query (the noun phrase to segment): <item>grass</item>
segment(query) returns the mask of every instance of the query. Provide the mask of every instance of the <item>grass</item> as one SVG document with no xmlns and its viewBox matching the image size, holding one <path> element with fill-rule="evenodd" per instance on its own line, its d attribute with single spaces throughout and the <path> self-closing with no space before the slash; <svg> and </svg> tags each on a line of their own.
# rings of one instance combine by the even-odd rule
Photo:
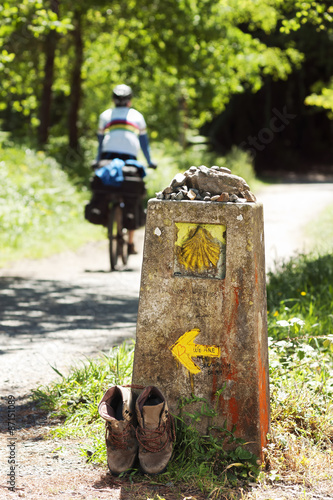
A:
<svg viewBox="0 0 333 500">
<path fill-rule="evenodd" d="M 267 294 L 268 298 L 269 324 L 275 339 L 285 338 L 287 334 L 292 337 L 300 335 L 317 338 L 321 336 L 329 342 L 333 337 L 333 255 L 329 253 L 322 255 L 311 254 L 307 255 L 302 254 L 281 264 L 279 268 L 273 273 L 268 273 L 268 282 Z M 298 317 L 298 321 L 291 319 Z"/>
<path fill-rule="evenodd" d="M 333 265 L 332 255 L 314 256 L 303 255 L 285 264 L 277 273 L 269 275 L 268 300 L 270 307 L 268 316 L 271 404 L 271 428 L 263 466 L 259 468 L 255 457 L 244 448 L 241 441 L 237 442 L 232 432 L 222 428 L 212 428 L 206 436 L 199 435 L 193 425 L 186 424 L 190 416 L 186 409 L 192 399 L 180 402 L 181 413 L 176 419 L 177 438 L 172 459 L 166 472 L 150 480 L 157 484 L 181 484 L 200 492 L 210 498 L 232 498 L 235 492 L 246 491 L 247 485 L 254 482 L 263 485 L 278 484 L 282 481 L 309 486 L 319 481 L 333 481 L 333 342 L 330 316 L 333 309 L 333 295 L 330 287 Z M 127 343 L 112 350 L 109 354 L 93 360 L 88 360 L 79 368 L 75 368 L 67 378 L 62 376 L 58 383 L 34 392 L 35 398 L 56 416 L 63 416 L 65 422 L 52 432 L 59 437 L 74 436 L 85 436 L 85 448 L 81 451 L 95 463 L 106 464 L 104 433 L 104 422 L 98 417 L 97 404 L 109 386 L 130 382 L 134 344 Z M 209 410 L 213 416 L 215 409 L 208 408 L 204 400 L 200 400 L 202 416 Z M 220 444 L 228 440 L 235 444 L 234 451 L 227 451 Z M 142 481 L 134 469 L 130 481 Z M 245 492 L 241 498 L 247 498 Z"/>
<path fill-rule="evenodd" d="M 333 480 L 333 294 L 333 257 L 331 253 L 321 254 L 314 253 L 306 255 L 302 254 L 281 264 L 275 272 L 268 275 L 269 282 L 267 287 L 268 307 L 268 325 L 270 348 L 270 380 L 272 423 L 270 439 L 267 450 L 266 466 L 268 471 L 265 479 L 275 481 L 284 480 L 309 486 L 315 482 Z"/>
<path fill-rule="evenodd" d="M 1 160 L 0 165 L 0 173 L 2 181 L 0 187 L 0 210 L 1 244 L 0 266 L 22 258 L 38 258 L 69 249 L 75 249 L 88 241 L 105 237 L 100 227 L 93 226 L 85 221 L 83 216 L 84 206 L 89 196 L 87 191 L 77 190 L 57 163 L 42 152 L 35 152 L 26 148 L 2 147 L 0 143 Z"/>
</svg>

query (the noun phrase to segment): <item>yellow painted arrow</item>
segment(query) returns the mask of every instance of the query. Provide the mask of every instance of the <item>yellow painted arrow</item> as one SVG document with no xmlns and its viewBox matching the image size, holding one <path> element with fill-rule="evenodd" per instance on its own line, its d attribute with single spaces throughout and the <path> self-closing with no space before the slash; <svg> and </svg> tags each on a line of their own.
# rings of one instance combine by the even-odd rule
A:
<svg viewBox="0 0 333 500">
<path fill-rule="evenodd" d="M 190 373 L 194 374 L 198 373 L 202 370 L 193 362 L 192 357 L 220 357 L 220 348 L 216 346 L 211 346 L 195 344 L 193 341 L 200 332 L 200 329 L 196 328 L 187 332 L 180 337 L 170 348 L 171 351 L 174 357 L 188 369 Z"/>
</svg>

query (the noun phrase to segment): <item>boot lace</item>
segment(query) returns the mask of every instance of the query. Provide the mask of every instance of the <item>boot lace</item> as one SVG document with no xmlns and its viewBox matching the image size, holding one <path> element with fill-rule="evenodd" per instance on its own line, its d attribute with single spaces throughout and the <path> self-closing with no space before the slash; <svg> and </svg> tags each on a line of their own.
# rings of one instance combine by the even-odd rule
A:
<svg viewBox="0 0 333 500">
<path fill-rule="evenodd" d="M 112 428 L 108 421 L 107 423 L 106 421 L 106 429 L 105 438 L 112 446 L 113 447 L 119 449 L 126 449 L 128 444 L 129 439 L 131 436 L 131 432 L 135 431 L 134 430 L 133 426 L 129 423 L 121 432 L 115 433 Z"/>
<path fill-rule="evenodd" d="M 152 453 L 156 453 L 161 451 L 165 448 L 169 441 L 175 441 L 176 436 L 175 431 L 175 427 L 173 418 L 169 415 L 167 420 L 164 425 L 160 426 L 156 429 L 151 430 L 142 428 L 138 426 L 136 429 L 136 435 L 138 443 L 147 451 Z"/>
</svg>

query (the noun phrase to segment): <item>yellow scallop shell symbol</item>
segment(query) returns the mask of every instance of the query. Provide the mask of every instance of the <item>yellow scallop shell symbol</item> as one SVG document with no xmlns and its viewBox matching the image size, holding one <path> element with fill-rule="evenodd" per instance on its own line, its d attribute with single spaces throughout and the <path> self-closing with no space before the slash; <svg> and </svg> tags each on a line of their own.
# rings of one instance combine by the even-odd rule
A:
<svg viewBox="0 0 333 500">
<path fill-rule="evenodd" d="M 193 271 L 199 271 L 211 268 L 212 267 L 216 267 L 220 256 L 220 246 L 214 239 L 210 233 L 204 228 L 198 226 L 189 232 L 188 237 L 179 250 L 179 264 L 183 265 L 187 269 Z"/>
</svg>

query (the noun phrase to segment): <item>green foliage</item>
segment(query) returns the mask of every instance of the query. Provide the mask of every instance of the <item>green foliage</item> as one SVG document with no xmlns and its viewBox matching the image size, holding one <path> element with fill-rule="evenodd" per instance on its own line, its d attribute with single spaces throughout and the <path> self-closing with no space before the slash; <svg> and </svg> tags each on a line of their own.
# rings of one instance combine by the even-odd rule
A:
<svg viewBox="0 0 333 500">
<path fill-rule="evenodd" d="M 4 128 L 34 140 L 39 123 L 44 83 L 52 84 L 53 106 L 51 117 L 51 133 L 60 138 L 67 129 L 71 92 L 82 94 L 81 107 L 78 126 L 85 139 L 93 137 L 97 124 L 98 114 L 110 105 L 112 85 L 124 80 L 133 86 L 136 98 L 134 104 L 146 115 L 152 138 L 161 140 L 165 138 L 179 139 L 187 128 L 197 128 L 222 111 L 232 95 L 250 90 L 255 92 L 261 88 L 266 77 L 270 76 L 273 80 L 286 79 L 293 69 L 302 63 L 302 47 L 293 33 L 302 31 L 304 26 L 314 26 L 320 31 L 331 30 L 333 14 L 332 7 L 327 2 L 267 0 L 214 0 L 183 1 L 169 0 L 113 2 L 111 6 L 104 0 L 93 3 L 89 0 L 75 4 L 62 0 L 57 14 L 51 1 L 29 0 L 7 0 L 0 8 L 0 75 L 2 83 L 0 93 L 0 117 Z M 75 14 L 79 11 L 82 24 L 84 58 L 81 78 L 83 87 L 71 90 L 75 40 L 72 36 Z M 50 32 L 55 35 L 56 52 L 52 81 L 46 82 L 45 66 Z M 306 103 L 329 106 L 330 97 L 323 92 L 323 96 L 310 96 Z"/>
<path fill-rule="evenodd" d="M 210 409 L 208 403 L 205 399 L 192 396 L 179 402 L 180 415 L 176 417 L 176 440 L 173 457 L 170 463 L 167 473 L 163 474 L 162 480 L 183 481 L 190 483 L 195 482 L 197 487 L 211 495 L 213 491 L 217 498 L 227 484 L 235 485 L 240 481 L 253 480 L 257 477 L 259 470 L 256 456 L 246 449 L 244 441 L 234 436 L 233 432 L 228 430 L 224 427 L 210 426 L 206 435 L 199 434 L 195 426 L 203 418 L 209 416 L 214 423 L 214 417 L 218 416 L 218 408 Z M 186 410 L 186 406 L 190 406 L 194 403 L 201 403 L 200 409 L 194 412 Z M 217 392 L 217 396 L 222 393 L 223 389 Z"/>
<path fill-rule="evenodd" d="M 171 0 L 113 2 L 111 7 L 105 0 L 93 3 L 89 0 L 74 5 L 66 1 L 61 2 L 59 15 L 53 11 L 51 2 L 21 0 L 18 4 L 12 0 L 8 0 L 0 10 L 0 39 L 3 49 L 0 56 L 0 75 L 2 79 L 2 90 L 0 94 L 0 109 L 5 127 L 18 133 L 32 134 L 39 123 L 39 111 L 44 80 L 44 64 L 47 57 L 47 38 L 51 31 L 56 34 L 56 54 L 52 84 L 54 99 L 52 118 L 52 132 L 61 135 L 67 126 L 71 80 L 71 69 L 74 61 L 74 37 L 68 36 L 73 30 L 75 12 L 80 11 L 84 49 L 82 75 L 82 106 L 78 125 L 84 136 L 91 137 L 96 127 L 98 114 L 110 104 L 110 88 L 121 80 L 125 80 L 133 86 L 137 99 L 134 104 L 148 117 L 148 124 L 154 138 L 178 138 L 187 126 L 198 127 L 223 110 L 232 95 L 249 90 L 256 91 L 262 86 L 265 75 L 271 75 L 273 79 L 286 79 L 294 67 L 302 61 L 302 53 L 291 43 L 275 44 L 274 38 L 268 41 L 267 37 L 275 32 L 282 21 L 290 22 L 290 17 L 298 19 L 297 14 L 304 11 L 303 2 L 293 8 L 290 4 L 285 9 L 281 0 L 262 0 L 254 2 L 247 0 L 200 0 L 191 2 Z M 329 24 L 329 11 L 317 14 Z M 72 89 L 79 94 L 81 89 Z M 311 2 L 319 5 L 323 2 Z"/>
<path fill-rule="evenodd" d="M 157 0 L 144 9 L 140 9 L 136 18 L 129 21 L 133 26 L 133 33 L 124 49 L 123 59 L 132 54 L 130 69 L 123 68 L 134 88 L 140 87 L 138 106 L 149 118 L 149 126 L 162 137 L 178 123 L 178 135 L 185 126 L 198 127 L 224 109 L 232 94 L 243 92 L 250 89 L 256 91 L 262 86 L 264 74 L 271 74 L 274 79 L 285 78 L 295 64 L 302 60 L 299 52 L 291 47 L 284 49 L 274 46 L 268 46 L 256 36 L 252 35 L 251 29 L 272 30 L 278 17 L 276 7 L 265 1 L 253 3 L 243 1 L 213 2 L 209 0 L 198 2 L 161 2 Z M 132 2 L 127 9 L 133 9 L 136 2 Z M 140 31 L 140 38 L 134 35 L 135 31 Z M 171 115 L 175 120 L 168 120 Z"/>
<path fill-rule="evenodd" d="M 84 206 L 87 201 L 88 191 L 79 193 L 69 181 L 67 176 L 61 169 L 54 159 L 48 157 L 42 152 L 35 152 L 27 148 L 4 147 L 0 145 L 1 156 L 0 169 L 2 181 L 0 187 L 1 256 L 0 265 L 15 259 L 25 257 L 33 258 L 42 256 L 69 248 L 76 248 L 85 242 L 103 238 L 99 227 L 93 228 L 85 221 L 83 216 Z"/>
<path fill-rule="evenodd" d="M 304 474 L 304 468 L 319 460 L 322 452 L 332 453 L 333 431 L 333 318 L 332 314 L 333 296 L 333 259 L 330 253 L 322 256 L 301 255 L 283 264 L 276 273 L 270 273 L 267 291 L 269 308 L 268 320 L 270 372 L 271 410 L 272 427 L 267 448 L 267 460 L 272 470 L 267 477 L 274 481 L 280 479 L 292 470 L 297 474 Z"/>
<path fill-rule="evenodd" d="M 328 111 L 328 115 L 330 119 L 333 119 L 333 78 L 327 87 L 322 81 L 319 86 L 317 83 L 316 87 L 320 86 L 320 90 L 309 95 L 305 99 L 305 104 L 311 106 L 315 106 L 324 109 Z"/>
<path fill-rule="evenodd" d="M 281 32 L 289 34 L 290 32 L 299 30 L 304 24 L 311 24 L 315 26 L 318 32 L 332 27 L 333 21 L 333 8 L 330 2 L 326 1 L 298 0 L 288 0 L 284 2 L 283 10 L 291 14 L 287 18 L 282 20 Z"/>
<path fill-rule="evenodd" d="M 275 438 L 283 442 L 283 433 L 288 433 L 305 438 L 325 448 L 330 445 L 333 437 L 333 406 L 332 402 L 333 390 L 333 366 L 332 361 L 333 357 L 324 352 L 316 344 L 313 348 L 308 342 L 298 339 L 275 341 L 270 337 L 270 385 L 272 418 L 275 430 Z"/>
<path fill-rule="evenodd" d="M 333 303 L 333 257 L 331 253 L 322 256 L 310 255 L 300 255 L 282 264 L 277 271 L 268 273 L 268 285 L 267 289 L 268 303 L 268 318 L 272 336 L 277 339 L 283 339 L 289 336 L 294 337 L 301 334 L 310 337 L 323 337 L 329 340 L 333 333 L 333 317 L 332 313 Z M 291 321 L 296 317 L 299 321 Z"/>
<path fill-rule="evenodd" d="M 5 129 L 16 127 L 16 134 L 21 134 L 23 128 L 25 135 L 29 135 L 31 131 L 31 126 L 36 127 L 38 123 L 39 92 L 43 76 L 42 71 L 43 60 L 41 56 L 45 40 L 49 32 L 53 31 L 63 36 L 73 27 L 67 15 L 60 19 L 51 9 L 49 3 L 38 0 L 22 0 L 18 2 L 14 0 L 7 0 L 0 8 L 0 58 L 0 76 L 1 80 L 0 97 L 0 110 L 6 110 L 5 116 L 11 123 L 5 123 Z M 7 112 L 11 114 L 10 119 Z"/>
<path fill-rule="evenodd" d="M 101 399 L 105 391 L 110 387 L 114 385 L 122 385 L 130 383 L 131 378 L 134 352 L 134 343 L 130 341 L 119 346 L 113 347 L 110 351 L 108 355 L 102 355 L 98 358 L 94 360 L 87 359 L 81 366 L 73 367 L 68 376 L 61 373 L 55 368 L 52 369 L 61 377 L 60 381 L 44 389 L 38 389 L 33 391 L 34 398 L 40 402 L 42 408 L 46 408 L 54 410 L 60 416 L 66 418 L 71 418 L 81 404 L 86 410 L 89 406 L 93 406 L 91 415 L 97 415 L 95 406 Z"/>
<path fill-rule="evenodd" d="M 78 150 L 74 150 L 69 147 L 67 139 L 65 135 L 59 136 L 54 135 L 50 140 L 49 143 L 45 148 L 45 154 L 55 159 L 62 169 L 67 175 L 70 180 L 79 190 L 83 189 L 85 191 L 89 186 L 89 182 L 93 174 L 93 171 L 91 165 L 97 153 L 97 139 L 81 139 Z"/>
</svg>

